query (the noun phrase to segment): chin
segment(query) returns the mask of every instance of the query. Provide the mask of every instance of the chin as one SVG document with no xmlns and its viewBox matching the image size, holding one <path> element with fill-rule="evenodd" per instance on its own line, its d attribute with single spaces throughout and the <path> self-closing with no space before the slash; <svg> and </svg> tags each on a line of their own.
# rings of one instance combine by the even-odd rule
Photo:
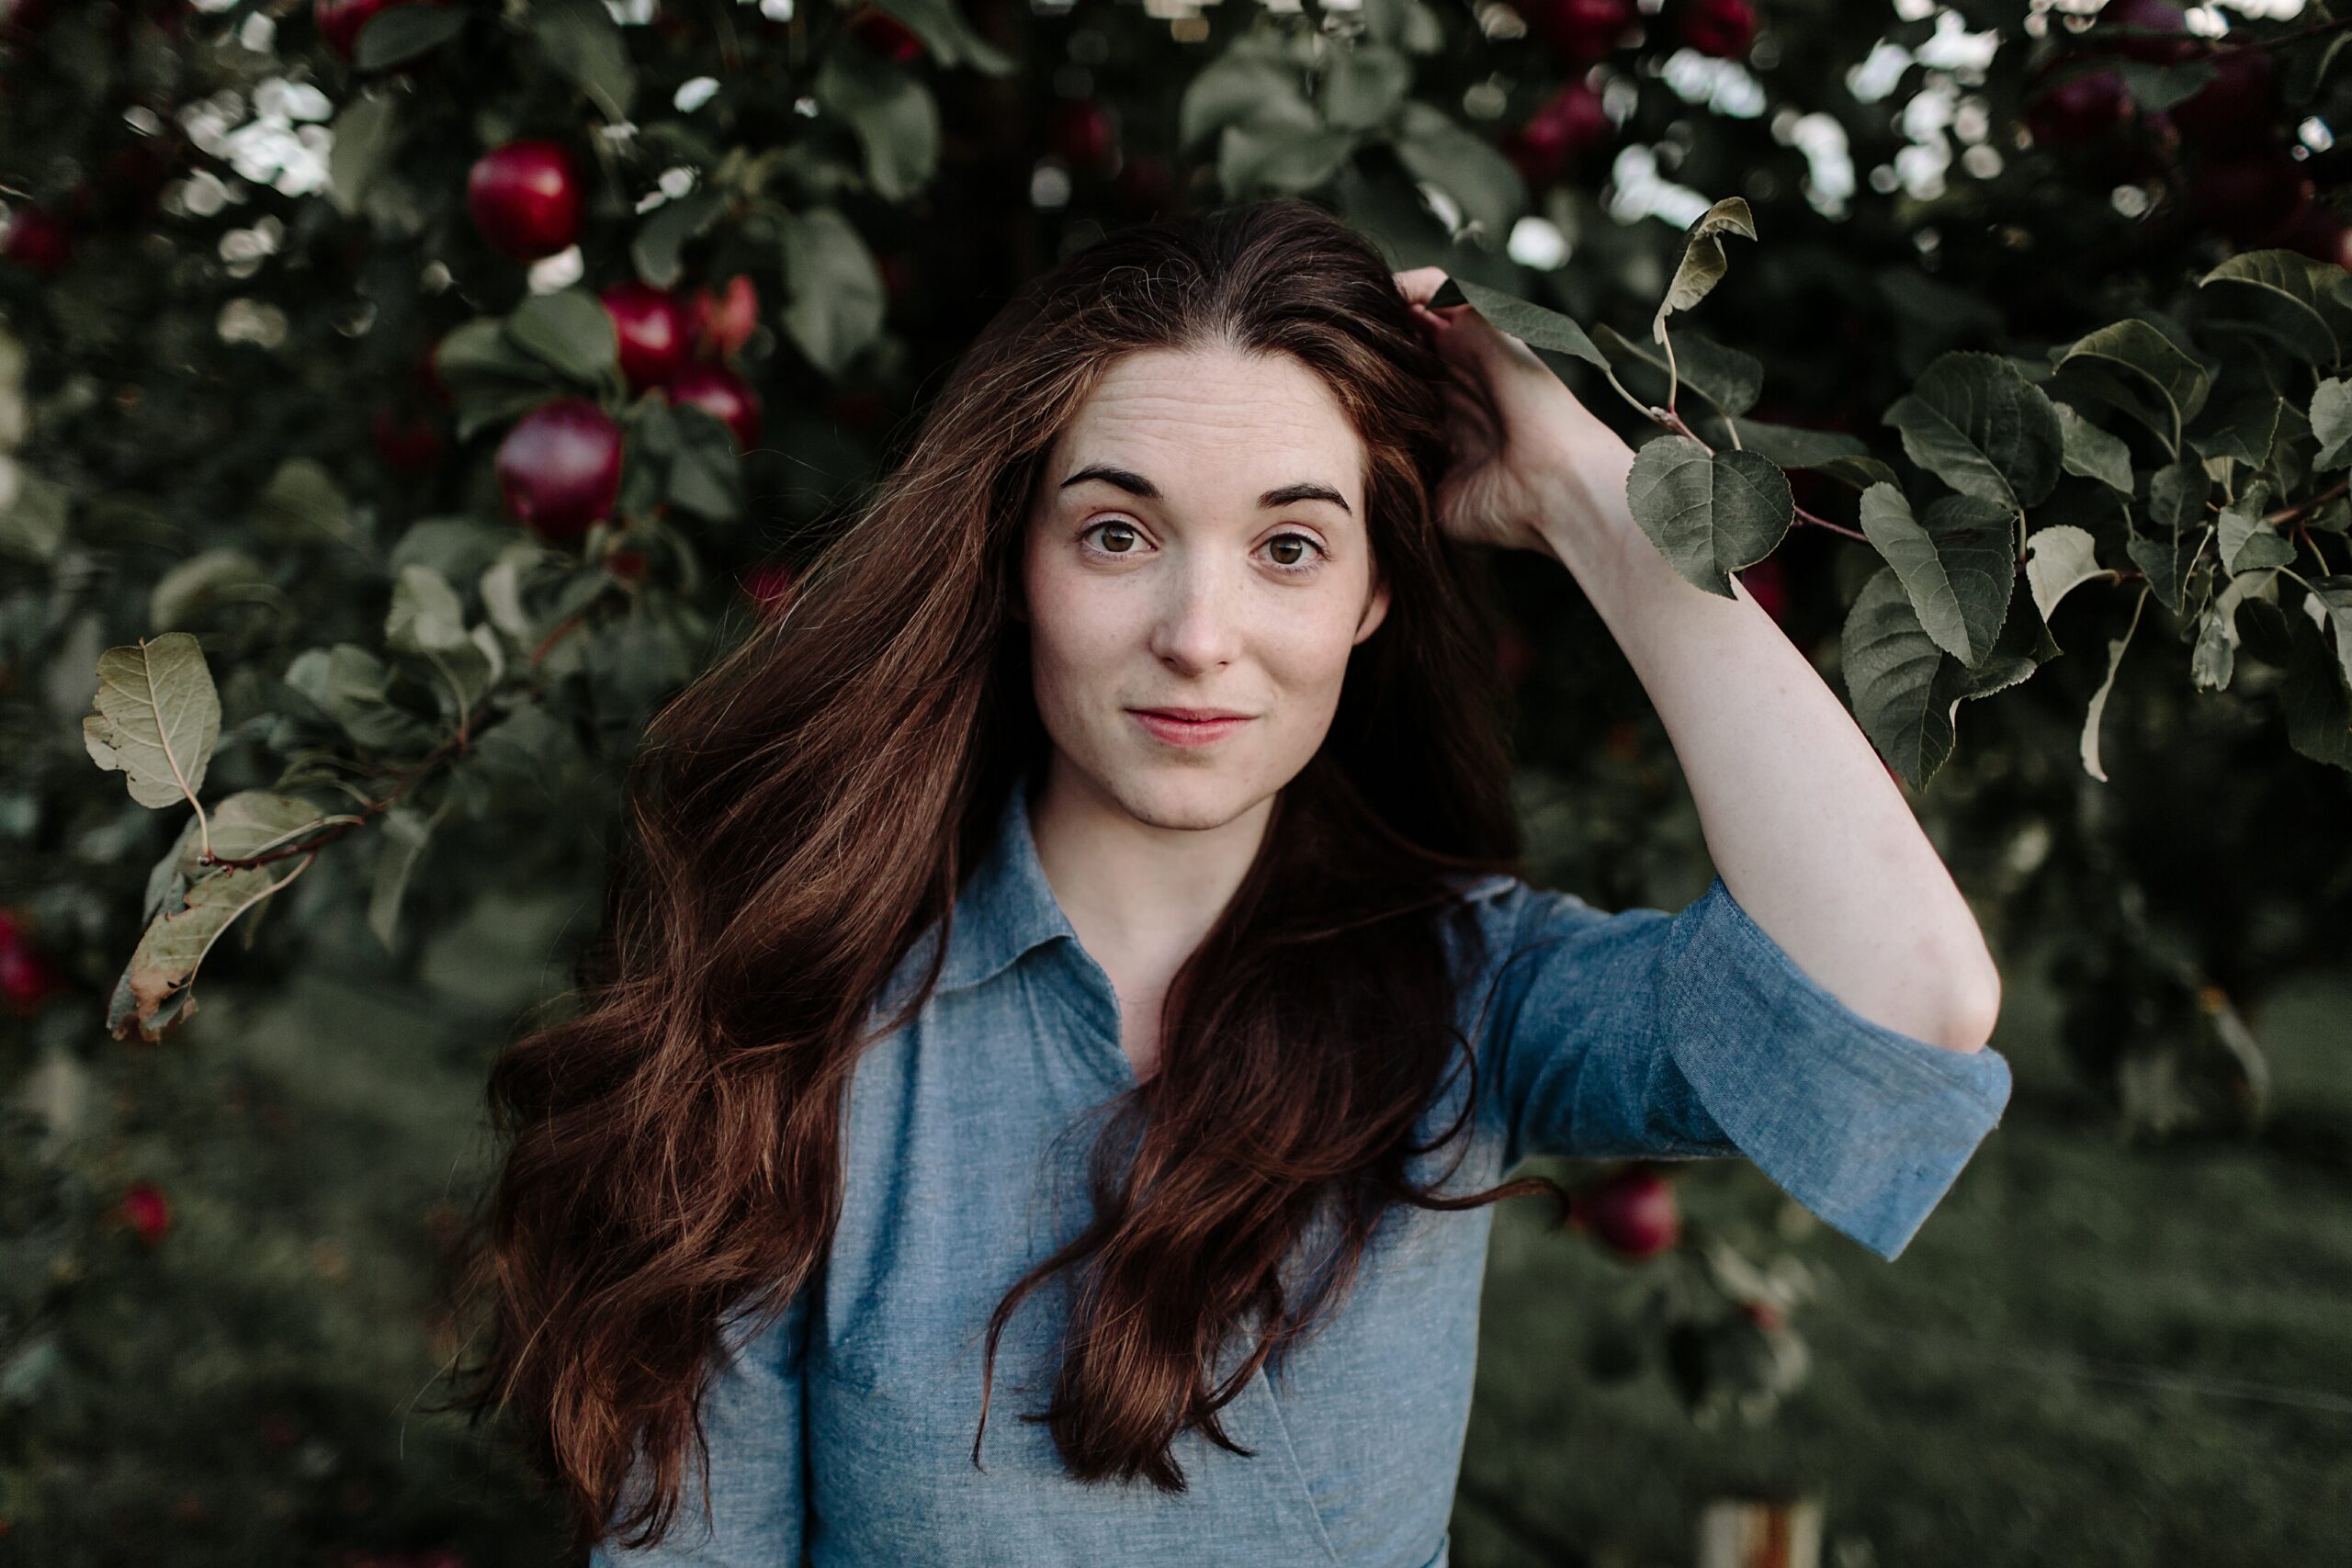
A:
<svg viewBox="0 0 2352 1568">
<path fill-rule="evenodd" d="M 1251 771 L 1230 762 L 1153 761 L 1125 769 L 1111 782 L 1111 793 L 1136 819 L 1167 829 L 1205 829 L 1223 826 L 1255 805 L 1260 794 L 1250 784 Z"/>
</svg>

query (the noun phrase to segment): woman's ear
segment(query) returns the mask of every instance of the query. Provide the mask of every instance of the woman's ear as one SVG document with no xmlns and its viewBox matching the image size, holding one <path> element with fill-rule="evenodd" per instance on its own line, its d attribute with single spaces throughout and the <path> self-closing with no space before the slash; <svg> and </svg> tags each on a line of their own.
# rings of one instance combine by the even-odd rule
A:
<svg viewBox="0 0 2352 1568">
<path fill-rule="evenodd" d="M 1391 597 L 1390 589 L 1385 572 L 1375 569 L 1374 587 L 1353 639 L 1353 644 L 1362 644 L 1385 619 Z"/>
</svg>

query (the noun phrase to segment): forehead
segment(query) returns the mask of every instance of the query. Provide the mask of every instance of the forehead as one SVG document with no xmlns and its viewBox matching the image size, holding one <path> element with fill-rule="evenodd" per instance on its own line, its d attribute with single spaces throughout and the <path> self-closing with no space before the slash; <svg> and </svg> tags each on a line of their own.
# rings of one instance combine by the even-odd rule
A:
<svg viewBox="0 0 2352 1568">
<path fill-rule="evenodd" d="M 1364 447 L 1351 421 L 1320 376 L 1287 355 L 1246 355 L 1219 350 L 1148 350 L 1125 355 L 1108 367 L 1053 445 L 1043 480 L 1049 505 L 1062 479 L 1081 465 L 1107 462 L 1151 479 L 1168 501 L 1231 502 L 1253 506 L 1261 491 L 1306 479 L 1328 483 L 1346 495 L 1354 516 L 1362 517 Z"/>
</svg>

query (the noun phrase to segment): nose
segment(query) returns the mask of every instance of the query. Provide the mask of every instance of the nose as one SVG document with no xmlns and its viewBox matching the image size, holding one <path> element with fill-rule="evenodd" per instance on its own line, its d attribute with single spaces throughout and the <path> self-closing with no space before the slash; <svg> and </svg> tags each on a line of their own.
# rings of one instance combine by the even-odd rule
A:
<svg viewBox="0 0 2352 1568">
<path fill-rule="evenodd" d="M 1160 590 L 1149 641 L 1152 652 L 1170 669 L 1187 675 L 1209 671 L 1232 661 L 1238 650 L 1247 582 L 1238 580 L 1215 552 L 1179 549 L 1159 575 Z"/>
</svg>

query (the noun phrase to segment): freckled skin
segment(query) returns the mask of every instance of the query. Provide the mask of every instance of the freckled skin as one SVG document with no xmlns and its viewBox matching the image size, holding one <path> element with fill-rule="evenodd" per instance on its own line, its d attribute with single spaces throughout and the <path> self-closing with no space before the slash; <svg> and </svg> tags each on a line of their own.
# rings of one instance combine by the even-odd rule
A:
<svg viewBox="0 0 2352 1568">
<path fill-rule="evenodd" d="M 1157 351 L 1130 355 L 1112 367 L 1049 454 L 1031 512 L 1023 573 L 1039 710 L 1057 750 L 1055 774 L 1113 800 L 1136 820 L 1167 828 L 1213 828 L 1268 804 L 1318 748 L 1334 716 L 1351 649 L 1377 628 L 1390 601 L 1386 584 L 1375 584 L 1364 515 L 1363 442 L 1318 376 L 1288 357 L 1241 355 L 1223 349 L 1193 355 Z M 1257 716 L 1218 745 L 1182 750 L 1155 741 L 1125 709 L 1133 706 L 1222 706 Z M 1098 480 L 1056 488 L 1077 467 L 1106 462 L 1152 480 L 1161 497 L 1147 499 Z M 1346 498 L 1348 510 L 1317 499 L 1261 509 L 1262 492 L 1297 480 L 1329 483 Z"/>
</svg>

